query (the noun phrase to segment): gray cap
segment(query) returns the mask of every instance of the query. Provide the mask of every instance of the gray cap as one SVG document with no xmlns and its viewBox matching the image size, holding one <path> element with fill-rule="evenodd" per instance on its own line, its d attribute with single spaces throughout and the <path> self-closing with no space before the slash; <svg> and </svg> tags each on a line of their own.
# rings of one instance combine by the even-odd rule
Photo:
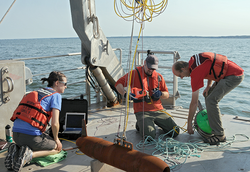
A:
<svg viewBox="0 0 250 172">
<path fill-rule="evenodd" d="M 158 65 L 159 61 L 157 57 L 154 55 L 151 54 L 147 56 L 146 61 L 147 67 L 149 68 L 156 69 L 154 70 L 158 69 Z"/>
</svg>

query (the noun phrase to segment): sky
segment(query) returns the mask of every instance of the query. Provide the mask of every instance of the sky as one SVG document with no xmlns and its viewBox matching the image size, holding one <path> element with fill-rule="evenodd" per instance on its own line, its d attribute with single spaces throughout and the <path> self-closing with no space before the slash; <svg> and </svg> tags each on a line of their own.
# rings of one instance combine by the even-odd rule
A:
<svg viewBox="0 0 250 172">
<path fill-rule="evenodd" d="M 225 36 L 246 35 L 250 35 L 250 13 L 249 9 L 250 5 L 250 0 L 168 0 L 168 4 L 166 9 L 163 13 L 156 17 L 150 22 L 145 22 L 143 33 L 144 36 Z M 73 28 L 72 24 L 69 0 L 17 0 L 9 12 L 0 25 L 0 39 L 19 39 L 42 38 L 57 38 L 78 37 Z M 132 29 L 132 22 L 117 16 L 114 10 L 114 0 L 96 0 L 96 15 L 99 21 L 99 25 L 106 37 L 119 36 L 130 36 Z M 0 0 L 0 19 L 1 19 L 13 1 L 14 0 Z M 134 34 L 136 37 L 139 33 L 140 23 L 135 23 Z M 158 3 L 162 0 L 152 0 Z M 127 3 L 132 2 L 132 0 L 126 0 Z"/>
</svg>

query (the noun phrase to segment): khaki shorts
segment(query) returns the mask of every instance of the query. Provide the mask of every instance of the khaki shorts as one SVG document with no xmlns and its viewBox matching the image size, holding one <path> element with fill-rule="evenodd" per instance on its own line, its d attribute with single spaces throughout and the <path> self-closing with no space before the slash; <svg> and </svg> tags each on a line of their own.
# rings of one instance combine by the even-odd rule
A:
<svg viewBox="0 0 250 172">
<path fill-rule="evenodd" d="M 38 136 L 36 135 L 29 135 L 21 133 L 15 132 L 13 132 L 13 138 L 15 142 L 18 146 L 22 146 L 26 145 L 33 151 L 47 150 L 51 150 L 55 149 L 56 145 L 55 141 L 47 134 L 43 133 L 43 134 Z"/>
</svg>

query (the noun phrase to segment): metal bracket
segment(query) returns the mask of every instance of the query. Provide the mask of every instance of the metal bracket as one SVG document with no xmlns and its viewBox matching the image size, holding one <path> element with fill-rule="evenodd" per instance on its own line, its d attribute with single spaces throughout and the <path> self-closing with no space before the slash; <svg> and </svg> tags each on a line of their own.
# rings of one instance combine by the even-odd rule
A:
<svg viewBox="0 0 250 172">
<path fill-rule="evenodd" d="M 88 25 L 91 21 L 93 24 L 93 35 L 95 39 L 101 38 L 100 37 L 99 28 L 99 24 L 98 19 L 95 15 L 94 17 L 94 13 L 91 17 L 87 17 Z"/>
<path fill-rule="evenodd" d="M 6 66 L 1 68 L 1 94 L 2 98 L 1 96 L 3 102 L 6 103 L 11 100 L 10 99 L 9 93 L 13 91 L 14 89 L 14 82 L 10 76 L 9 78 L 9 71 L 8 66 L 7 68 Z M 7 88 L 7 89 L 4 88 L 8 87 Z"/>
<path fill-rule="evenodd" d="M 117 138 L 115 139 L 114 140 L 114 144 L 127 148 L 128 148 L 132 150 L 133 148 L 133 144 L 130 142 L 125 141 L 124 139 Z"/>
<path fill-rule="evenodd" d="M 108 46 L 109 42 L 108 39 L 106 44 L 103 44 L 103 52 L 105 52 L 105 50 L 108 56 Z"/>
</svg>

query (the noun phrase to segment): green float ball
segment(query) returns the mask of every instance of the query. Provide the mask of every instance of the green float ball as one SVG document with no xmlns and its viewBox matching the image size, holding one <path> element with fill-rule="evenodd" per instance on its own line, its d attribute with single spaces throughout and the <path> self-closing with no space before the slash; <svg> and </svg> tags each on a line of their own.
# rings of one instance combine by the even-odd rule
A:
<svg viewBox="0 0 250 172">
<path fill-rule="evenodd" d="M 207 110 L 205 109 L 200 111 L 199 111 L 196 116 L 196 121 L 199 128 L 203 131 L 209 134 L 211 134 L 212 129 L 211 128 L 209 124 L 207 113 Z"/>
</svg>

